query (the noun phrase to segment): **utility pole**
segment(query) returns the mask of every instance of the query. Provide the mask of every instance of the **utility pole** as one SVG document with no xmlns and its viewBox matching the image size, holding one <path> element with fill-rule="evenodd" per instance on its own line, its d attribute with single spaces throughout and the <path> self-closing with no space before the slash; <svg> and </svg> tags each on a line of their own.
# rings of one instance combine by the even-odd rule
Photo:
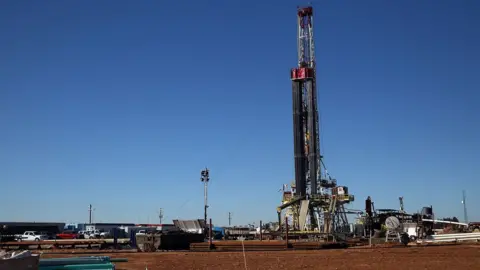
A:
<svg viewBox="0 0 480 270">
<path fill-rule="evenodd" d="M 89 224 L 92 224 L 92 219 L 93 211 L 96 209 L 92 208 L 92 204 L 89 204 L 89 210 L 88 208 L 89 214 Z"/>
<path fill-rule="evenodd" d="M 160 208 L 159 211 L 159 217 L 158 215 L 159 219 L 159 224 L 162 224 L 163 216 L 163 208 Z"/>
<path fill-rule="evenodd" d="M 464 189 L 462 192 L 463 198 L 462 202 L 464 210 L 464 222 L 467 223 L 468 223 L 467 209 L 466 202 L 466 193 Z"/>
<path fill-rule="evenodd" d="M 231 225 L 232 214 L 230 211 L 228 214 L 228 224 L 230 228 Z"/>
<path fill-rule="evenodd" d="M 208 168 L 205 168 L 205 169 L 201 171 L 201 182 L 205 183 L 204 184 L 204 218 L 206 223 L 208 222 L 207 218 L 208 198 L 208 183 L 210 179 L 209 178 L 209 172 Z"/>
</svg>

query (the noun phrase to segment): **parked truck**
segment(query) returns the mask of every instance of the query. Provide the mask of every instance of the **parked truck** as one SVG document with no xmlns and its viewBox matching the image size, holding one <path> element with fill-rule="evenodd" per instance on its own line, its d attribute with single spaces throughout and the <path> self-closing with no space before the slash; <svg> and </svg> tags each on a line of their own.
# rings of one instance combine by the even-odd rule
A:
<svg viewBox="0 0 480 270">
<path fill-rule="evenodd" d="M 18 241 L 41 241 L 48 240 L 48 235 L 45 234 L 40 232 L 32 231 L 26 231 L 26 232 L 18 237 Z"/>
</svg>

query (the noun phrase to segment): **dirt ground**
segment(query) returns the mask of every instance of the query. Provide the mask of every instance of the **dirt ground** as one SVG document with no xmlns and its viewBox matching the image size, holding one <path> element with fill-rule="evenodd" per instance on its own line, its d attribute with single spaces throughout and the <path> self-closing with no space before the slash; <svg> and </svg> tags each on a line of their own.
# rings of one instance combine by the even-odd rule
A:
<svg viewBox="0 0 480 270">
<path fill-rule="evenodd" d="M 377 248 L 373 249 L 367 248 L 358 249 L 302 251 L 252 252 L 246 252 L 244 257 L 243 252 L 171 252 L 104 254 L 113 258 L 128 258 L 129 263 L 116 263 L 117 269 L 124 270 L 145 270 L 148 266 L 148 270 L 167 269 L 217 269 L 221 270 L 230 269 L 295 269 L 349 269 L 377 269 L 381 270 L 412 269 L 449 269 L 476 269 L 480 269 L 480 245 L 457 245 L 451 246 L 406 247 L 398 248 Z M 65 255 L 43 254 L 44 258 L 77 256 L 79 255 Z"/>
</svg>

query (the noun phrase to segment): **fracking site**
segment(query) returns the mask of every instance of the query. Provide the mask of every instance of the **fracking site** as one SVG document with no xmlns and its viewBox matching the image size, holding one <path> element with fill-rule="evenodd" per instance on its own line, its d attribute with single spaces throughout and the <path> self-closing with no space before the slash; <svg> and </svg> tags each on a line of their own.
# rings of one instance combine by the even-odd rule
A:
<svg viewBox="0 0 480 270">
<path fill-rule="evenodd" d="M 317 94 L 317 83 L 313 17 L 313 8 L 309 6 L 297 9 L 297 25 L 298 63 L 290 72 L 292 97 L 294 168 L 294 182 L 284 185 L 277 209 L 278 220 L 265 222 L 259 221 L 259 226 L 231 227 L 214 226 L 215 221 L 208 218 L 207 188 L 209 180 L 209 169 L 205 168 L 200 174 L 204 187 L 205 198 L 203 218 L 192 220 L 173 220 L 172 224 L 118 224 L 89 222 L 80 226 L 70 227 L 64 223 L 50 223 L 0 222 L 0 248 L 5 250 L 0 261 L 0 269 L 41 269 L 73 269 L 73 265 L 103 265 L 101 269 L 114 269 L 116 264 L 132 269 L 145 269 L 147 257 L 141 254 L 148 254 L 150 269 L 169 269 L 167 263 L 183 269 L 205 268 L 212 269 L 247 269 L 246 251 L 259 251 L 258 259 L 249 257 L 251 267 L 255 265 L 262 269 L 285 268 L 280 261 L 294 259 L 295 253 L 280 253 L 286 250 L 303 250 L 303 256 L 332 256 L 333 261 L 341 259 L 326 249 L 349 249 L 346 255 L 354 257 L 357 263 L 365 263 L 365 255 L 355 255 L 358 250 L 377 250 L 381 248 L 400 247 L 404 249 L 385 252 L 383 259 L 385 264 L 379 263 L 379 269 L 398 269 L 394 256 L 410 256 L 414 253 L 420 256 L 435 256 L 436 252 L 452 254 L 471 254 L 469 264 L 461 267 L 474 269 L 480 265 L 478 248 L 472 248 L 480 239 L 480 222 L 468 222 L 465 208 L 464 223 L 455 218 L 436 218 L 434 206 L 418 206 L 419 213 L 407 213 L 403 206 L 403 197 L 399 197 L 399 209 L 383 209 L 374 207 L 375 193 L 367 198 L 356 198 L 348 187 L 342 185 L 327 172 L 321 151 Z M 202 266 L 193 263 L 181 266 L 176 260 L 190 260 L 172 258 L 181 253 L 170 253 L 163 256 L 151 252 L 173 250 L 186 252 Z M 51 259 L 55 257 L 72 257 L 65 252 L 74 252 L 78 254 L 111 254 L 107 257 L 101 256 Z M 227 261 L 233 258 L 243 263 L 229 267 L 212 264 L 215 260 Z M 353 200 L 364 201 L 364 209 L 352 210 L 347 207 Z M 214 251 L 227 251 L 243 253 L 244 258 L 222 254 L 212 255 Z M 429 268 L 419 260 L 411 259 L 409 267 Z M 442 261 L 443 265 L 455 268 L 460 265 Z M 126 266 L 127 262 L 136 260 L 143 262 Z M 300 269 L 299 263 L 295 265 L 287 269 Z M 316 263 L 304 267 L 315 269 Z M 206 256 L 195 252 L 210 252 Z M 355 221 L 347 218 L 355 215 Z M 37 255 L 40 249 L 43 256 Z"/>
</svg>

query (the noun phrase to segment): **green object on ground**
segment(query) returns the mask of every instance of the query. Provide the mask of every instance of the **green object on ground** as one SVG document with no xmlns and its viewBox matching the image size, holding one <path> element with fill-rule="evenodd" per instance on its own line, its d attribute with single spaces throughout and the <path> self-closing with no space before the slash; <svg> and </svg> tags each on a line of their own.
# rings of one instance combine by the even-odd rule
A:
<svg viewBox="0 0 480 270">
<path fill-rule="evenodd" d="M 111 258 L 107 256 L 87 256 L 83 257 L 58 258 L 40 259 L 39 266 L 39 270 L 50 270 L 73 269 L 90 270 L 111 269 L 115 269 L 113 262 L 128 262 L 128 259 L 124 258 Z"/>
<path fill-rule="evenodd" d="M 42 266 L 53 266 L 60 265 L 81 264 L 96 264 L 94 263 L 100 264 L 108 262 L 110 262 L 110 257 L 106 256 L 86 256 L 84 257 L 76 257 L 62 258 L 58 258 L 40 259 L 39 265 Z"/>
</svg>

